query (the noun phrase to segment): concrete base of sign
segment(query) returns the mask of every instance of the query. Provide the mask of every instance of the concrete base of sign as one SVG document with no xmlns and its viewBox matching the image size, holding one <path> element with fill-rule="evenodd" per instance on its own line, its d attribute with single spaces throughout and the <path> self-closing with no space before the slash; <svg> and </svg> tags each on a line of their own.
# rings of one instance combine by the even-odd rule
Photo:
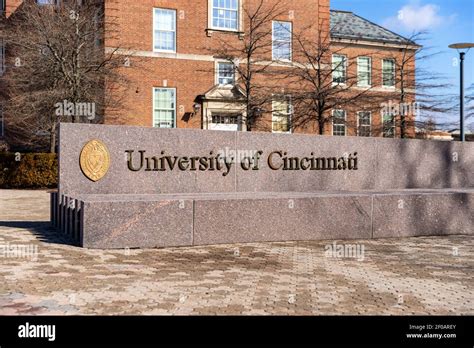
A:
<svg viewBox="0 0 474 348">
<path fill-rule="evenodd" d="M 462 234 L 474 234 L 474 188 L 460 189 L 422 189 L 346 192 L 312 192 L 306 193 L 288 192 L 255 193 L 169 194 L 127 195 L 119 194 L 89 194 L 70 197 L 52 193 L 51 218 L 54 225 L 75 240 L 78 245 L 89 248 L 109 249 L 120 248 L 144 248 L 238 243 L 333 239 L 364 239 L 388 237 Z"/>
</svg>

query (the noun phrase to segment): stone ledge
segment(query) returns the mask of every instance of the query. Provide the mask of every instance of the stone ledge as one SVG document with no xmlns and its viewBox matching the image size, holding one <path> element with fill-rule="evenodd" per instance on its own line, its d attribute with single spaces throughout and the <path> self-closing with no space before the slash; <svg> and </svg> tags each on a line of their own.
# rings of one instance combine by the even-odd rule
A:
<svg viewBox="0 0 474 348">
<path fill-rule="evenodd" d="M 52 220 L 58 228 L 76 240 L 79 245 L 90 248 L 144 248 L 251 242 L 334 239 L 364 239 L 386 237 L 461 234 L 474 234 L 474 188 L 464 189 L 430 189 L 346 192 L 317 192 L 305 193 L 291 192 L 196 194 L 105 195 L 101 194 L 79 195 L 73 198 L 52 193 L 52 202 L 58 202 L 57 208 L 52 209 Z"/>
</svg>

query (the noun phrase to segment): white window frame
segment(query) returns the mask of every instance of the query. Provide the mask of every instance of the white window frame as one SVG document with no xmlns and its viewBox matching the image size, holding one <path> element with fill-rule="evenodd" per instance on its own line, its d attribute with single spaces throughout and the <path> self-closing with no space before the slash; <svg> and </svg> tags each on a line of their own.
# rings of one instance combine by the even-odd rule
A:
<svg viewBox="0 0 474 348">
<path fill-rule="evenodd" d="M 159 109 L 161 110 L 165 110 L 169 111 L 172 110 L 174 111 L 173 120 L 173 126 L 168 128 L 177 128 L 177 107 L 176 103 L 177 97 L 177 92 L 176 88 L 168 87 L 153 87 L 152 92 L 152 108 L 153 106 L 152 113 L 152 127 L 155 128 L 166 128 L 164 127 L 156 127 L 155 124 L 155 111 L 156 107 L 155 96 L 155 91 L 160 90 L 173 90 L 174 92 L 174 98 L 173 102 L 174 106 L 174 109 Z"/>
<path fill-rule="evenodd" d="M 361 128 L 360 119 L 360 115 L 364 113 L 368 113 L 369 115 L 369 125 L 364 125 L 364 127 L 368 127 L 369 129 L 369 133 L 368 137 L 371 137 L 372 135 L 372 112 L 370 111 L 358 111 L 357 114 L 357 136 L 362 136 L 360 133 Z"/>
<path fill-rule="evenodd" d="M 292 124 L 293 108 L 291 95 L 278 95 L 276 94 L 272 96 L 272 121 L 271 125 L 272 129 L 272 133 L 287 134 L 291 134 L 292 132 Z M 282 116 L 276 115 L 276 109 L 275 104 L 282 99 L 286 99 L 286 100 L 288 104 L 288 113 L 285 114 L 288 118 L 288 131 L 278 131 L 274 130 L 274 119 L 277 117 L 284 117 Z"/>
<path fill-rule="evenodd" d="M 237 2 L 237 17 L 236 22 L 237 26 L 234 30 L 234 28 L 228 28 L 216 26 L 214 26 L 214 16 L 213 12 L 214 8 L 213 0 L 208 0 L 208 28 L 214 30 L 220 31 L 239 32 L 241 31 L 242 23 L 241 24 L 242 10 L 242 1 L 244 0 L 236 0 Z M 229 10 L 232 11 L 234 10 Z"/>
<path fill-rule="evenodd" d="M 367 56 L 361 56 L 357 58 L 357 85 L 360 87 L 371 87 L 372 85 L 372 61 L 371 57 Z M 368 71 L 368 75 L 369 79 L 368 84 L 362 84 L 360 81 L 360 76 L 361 72 L 360 67 L 361 66 L 360 61 L 362 59 L 368 59 L 368 66 L 369 70 Z"/>
<path fill-rule="evenodd" d="M 347 81 L 347 77 L 348 63 L 347 56 L 342 54 L 332 54 L 332 60 L 331 64 L 332 74 L 331 79 L 332 77 L 332 84 L 334 85 L 338 85 L 345 86 Z M 337 56 L 344 57 L 344 63 L 345 61 L 344 68 L 344 82 L 335 82 L 334 79 L 334 74 L 336 70 L 335 71 L 334 64 L 334 57 Z"/>
<path fill-rule="evenodd" d="M 272 60 L 275 61 L 287 62 L 291 62 L 293 58 L 293 23 L 290 21 L 278 21 L 274 20 L 276 21 L 272 21 Z M 277 40 L 275 38 L 275 24 L 277 23 L 282 23 L 289 24 L 290 26 L 290 38 L 289 42 L 285 41 Z M 284 58 L 279 58 L 275 57 L 275 51 L 274 49 L 277 42 L 289 43 L 290 47 L 289 48 L 289 57 L 288 59 Z"/>
<path fill-rule="evenodd" d="M 36 0 L 35 3 L 41 6 L 46 5 L 56 5 L 56 0 Z"/>
<path fill-rule="evenodd" d="M 215 84 L 221 86 L 234 86 L 236 83 L 236 71 L 235 64 L 226 60 L 216 60 L 215 65 Z M 234 76 L 233 80 L 234 80 L 233 84 L 220 84 L 219 81 L 220 78 L 219 73 L 219 65 L 222 64 L 226 64 L 233 65 L 234 69 Z"/>
<path fill-rule="evenodd" d="M 163 8 L 159 7 L 154 7 L 153 10 L 153 16 L 152 32 L 153 30 L 152 40 L 153 52 L 175 53 L 177 52 L 177 13 L 176 9 Z M 159 10 L 174 12 L 174 29 L 173 34 L 174 32 L 174 50 L 158 49 L 155 47 L 156 37 L 156 31 L 155 27 L 156 19 L 156 11 Z M 170 32 L 172 31 L 168 31 L 166 32 Z"/>
<path fill-rule="evenodd" d="M 347 119 L 347 113 L 345 110 L 341 109 L 334 109 L 336 110 L 332 110 L 332 135 L 335 136 L 347 136 L 347 123 L 346 125 Z M 335 118 L 334 115 L 336 111 L 340 111 L 344 112 L 344 124 L 335 124 L 334 122 Z M 338 135 L 340 134 L 334 135 L 334 129 L 336 125 L 339 126 L 343 125 L 344 127 L 344 135 Z"/>
<path fill-rule="evenodd" d="M 395 59 L 391 58 L 387 58 L 389 59 L 382 59 L 382 70 L 381 68 L 382 74 L 382 87 L 388 89 L 395 89 L 396 87 L 396 63 Z M 384 61 L 392 61 L 393 63 L 393 79 L 394 83 L 393 86 L 389 86 L 384 84 Z"/>
</svg>

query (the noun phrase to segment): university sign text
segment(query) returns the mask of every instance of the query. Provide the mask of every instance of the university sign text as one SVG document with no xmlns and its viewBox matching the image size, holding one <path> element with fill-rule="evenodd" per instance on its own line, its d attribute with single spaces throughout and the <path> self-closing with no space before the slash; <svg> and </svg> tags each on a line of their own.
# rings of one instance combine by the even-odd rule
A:
<svg viewBox="0 0 474 348">
<path fill-rule="evenodd" d="M 209 152 L 209 156 L 175 156 L 167 154 L 165 151 L 161 151 L 160 155 L 148 156 L 145 150 L 133 151 L 135 150 L 126 150 L 128 169 L 134 172 L 142 171 L 171 171 L 175 170 L 186 171 L 221 171 L 223 176 L 227 176 L 230 172 L 236 162 L 234 157 L 224 157 L 219 153 Z M 279 150 L 268 153 L 266 157 L 266 162 L 271 170 L 299 171 L 314 170 L 358 170 L 358 163 L 357 152 L 352 153 L 337 157 L 326 157 L 318 156 L 312 151 L 309 156 L 303 157 L 292 156 L 287 152 Z M 261 169 L 261 163 L 264 156 L 264 151 L 255 151 L 253 156 L 250 156 L 240 159 L 239 167 L 245 171 Z"/>
</svg>

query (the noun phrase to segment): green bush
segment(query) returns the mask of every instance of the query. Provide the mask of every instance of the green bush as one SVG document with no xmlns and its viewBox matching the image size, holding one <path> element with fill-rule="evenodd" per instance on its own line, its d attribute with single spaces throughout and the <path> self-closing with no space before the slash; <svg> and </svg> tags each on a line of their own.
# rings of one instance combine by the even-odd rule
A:
<svg viewBox="0 0 474 348">
<path fill-rule="evenodd" d="M 0 153 L 0 188 L 30 189 L 51 188 L 56 188 L 58 183 L 58 162 L 56 154 L 44 153 L 28 153 L 24 154 L 4 153 Z"/>
</svg>

